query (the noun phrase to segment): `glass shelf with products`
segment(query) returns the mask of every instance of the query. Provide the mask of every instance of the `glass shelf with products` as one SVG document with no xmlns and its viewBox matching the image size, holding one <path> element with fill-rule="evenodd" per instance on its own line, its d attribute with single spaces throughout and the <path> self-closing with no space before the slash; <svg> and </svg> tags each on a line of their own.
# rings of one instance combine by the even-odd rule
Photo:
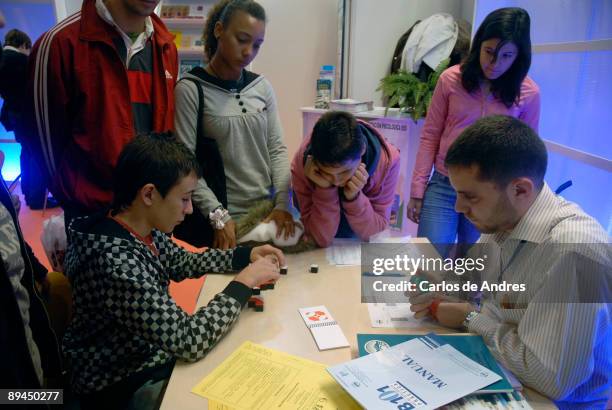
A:
<svg viewBox="0 0 612 410">
<path fill-rule="evenodd" d="M 206 19 L 204 18 L 162 18 L 163 21 L 167 28 L 171 30 L 176 29 L 191 29 L 196 30 L 203 31 Z"/>
<path fill-rule="evenodd" d="M 207 14 L 218 0 L 162 0 L 155 11 L 161 18 L 168 29 L 175 37 L 179 60 L 179 76 L 189 71 L 197 66 L 202 66 L 206 64 L 202 39 L 202 35 L 205 25 Z"/>
<path fill-rule="evenodd" d="M 177 1 L 179 2 L 169 1 L 163 1 L 158 8 L 158 14 L 162 19 L 177 20 L 184 20 L 184 22 L 192 20 L 204 20 L 209 10 L 215 2 L 203 2 L 200 0 L 199 2 Z"/>
</svg>

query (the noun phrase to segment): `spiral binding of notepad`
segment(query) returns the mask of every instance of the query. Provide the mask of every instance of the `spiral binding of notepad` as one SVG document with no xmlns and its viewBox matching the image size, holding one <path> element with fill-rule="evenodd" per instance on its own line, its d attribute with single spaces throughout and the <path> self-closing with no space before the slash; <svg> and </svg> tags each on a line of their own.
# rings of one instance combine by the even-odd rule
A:
<svg viewBox="0 0 612 410">
<path fill-rule="evenodd" d="M 323 327 L 328 326 L 337 325 L 337 322 L 335 321 L 332 321 L 328 322 L 308 324 L 308 328 Z"/>
</svg>

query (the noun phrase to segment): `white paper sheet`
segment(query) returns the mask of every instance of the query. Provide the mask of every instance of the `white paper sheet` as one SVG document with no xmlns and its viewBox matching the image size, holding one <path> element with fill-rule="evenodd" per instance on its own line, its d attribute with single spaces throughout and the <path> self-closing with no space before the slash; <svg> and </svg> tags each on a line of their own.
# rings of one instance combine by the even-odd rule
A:
<svg viewBox="0 0 612 410">
<path fill-rule="evenodd" d="M 423 410 L 434 409 L 478 390 L 500 379 L 500 376 L 465 356 L 448 344 L 443 345 L 435 344 L 429 335 L 423 338 L 417 338 L 336 366 L 328 367 L 328 371 L 342 386 L 350 394 L 365 408 L 388 410 L 401 408 L 408 409 L 416 408 Z"/>
<path fill-rule="evenodd" d="M 423 320 L 414 318 L 414 313 L 410 311 L 410 303 L 368 303 L 367 305 L 372 327 L 377 328 L 415 328 L 423 326 Z"/>
<path fill-rule="evenodd" d="M 352 239 L 339 239 L 335 239 L 330 247 L 326 248 L 326 256 L 330 265 L 357 266 L 361 265 L 361 243 Z"/>
</svg>

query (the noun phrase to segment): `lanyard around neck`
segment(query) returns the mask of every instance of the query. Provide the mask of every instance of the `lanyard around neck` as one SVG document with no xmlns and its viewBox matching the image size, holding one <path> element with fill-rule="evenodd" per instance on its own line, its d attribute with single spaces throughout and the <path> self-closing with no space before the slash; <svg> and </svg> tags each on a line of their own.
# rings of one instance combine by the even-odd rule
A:
<svg viewBox="0 0 612 410">
<path fill-rule="evenodd" d="M 519 244 L 514 251 L 505 267 L 504 266 L 503 268 L 501 254 L 500 257 L 500 271 L 499 273 L 497 282 L 500 283 L 503 275 L 507 269 L 508 269 L 520 252 L 522 248 L 523 248 L 527 241 L 525 240 L 521 240 Z"/>
</svg>

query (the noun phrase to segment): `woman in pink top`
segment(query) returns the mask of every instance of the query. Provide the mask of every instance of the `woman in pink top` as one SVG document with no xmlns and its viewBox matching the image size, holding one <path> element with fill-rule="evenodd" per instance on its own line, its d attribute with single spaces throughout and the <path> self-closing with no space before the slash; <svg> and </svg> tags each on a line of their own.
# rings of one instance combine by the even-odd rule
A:
<svg viewBox="0 0 612 410">
<path fill-rule="evenodd" d="M 527 12 L 520 8 L 503 8 L 494 11 L 487 16 L 476 32 L 469 55 L 463 63 L 449 68 L 442 73 L 436 86 L 421 135 L 418 153 L 411 184 L 411 197 L 407 209 L 407 217 L 419 225 L 418 236 L 428 238 L 432 243 L 439 244 L 438 250 L 446 256 L 452 243 L 471 244 L 477 240 L 479 232 L 463 215 L 456 212 L 454 208 L 456 193 L 450 184 L 444 162 L 448 148 L 464 129 L 480 118 L 495 114 L 505 114 L 520 119 L 537 131 L 540 107 L 539 89 L 535 82 L 527 76 L 531 60 L 530 19 Z"/>
</svg>

